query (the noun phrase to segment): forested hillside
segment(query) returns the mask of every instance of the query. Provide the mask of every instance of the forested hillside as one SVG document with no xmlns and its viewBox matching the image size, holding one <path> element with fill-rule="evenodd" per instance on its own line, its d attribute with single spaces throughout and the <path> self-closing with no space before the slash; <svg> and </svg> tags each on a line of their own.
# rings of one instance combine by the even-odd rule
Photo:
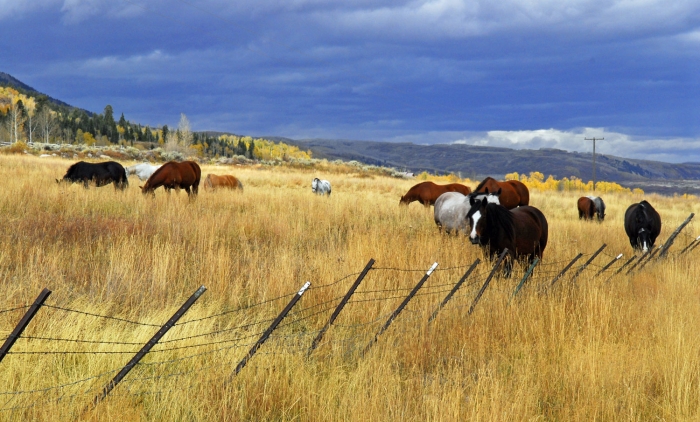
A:
<svg viewBox="0 0 700 422">
<path fill-rule="evenodd" d="M 115 145 L 130 146 L 145 150 L 160 148 L 189 155 L 205 157 L 223 157 L 244 156 L 248 158 L 266 159 L 277 158 L 310 158 L 310 152 L 301 151 L 298 147 L 272 141 L 228 134 L 197 133 L 191 131 L 189 122 L 185 115 L 181 115 L 178 127 L 170 128 L 166 125 L 155 127 L 132 122 L 126 119 L 122 112 L 117 119 L 112 105 L 106 105 L 102 113 L 94 113 L 72 106 L 43 94 L 5 73 L 0 73 L 0 142 L 36 142 L 58 144 L 78 144 L 104 146 Z"/>
</svg>

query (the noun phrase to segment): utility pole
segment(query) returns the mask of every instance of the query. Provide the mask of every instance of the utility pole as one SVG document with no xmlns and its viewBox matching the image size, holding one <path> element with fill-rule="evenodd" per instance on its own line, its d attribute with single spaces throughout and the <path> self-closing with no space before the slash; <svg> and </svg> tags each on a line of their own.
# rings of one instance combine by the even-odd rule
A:
<svg viewBox="0 0 700 422">
<path fill-rule="evenodd" d="M 593 171 L 592 175 L 593 185 L 593 190 L 595 193 L 596 179 L 596 175 L 595 154 L 595 144 L 596 140 L 604 140 L 604 138 L 598 138 L 595 137 L 591 138 L 584 138 L 584 140 L 592 140 L 593 142 Z"/>
</svg>

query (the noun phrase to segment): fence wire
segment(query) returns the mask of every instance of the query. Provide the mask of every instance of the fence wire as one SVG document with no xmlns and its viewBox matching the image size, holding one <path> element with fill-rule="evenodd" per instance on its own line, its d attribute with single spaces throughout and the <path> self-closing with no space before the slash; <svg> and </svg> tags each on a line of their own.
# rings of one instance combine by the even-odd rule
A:
<svg viewBox="0 0 700 422">
<path fill-rule="evenodd" d="M 121 390 L 113 395 L 159 395 L 203 385 L 200 380 L 188 386 L 152 391 L 154 384 L 208 370 L 233 366 L 237 359 L 232 352 L 253 347 L 274 318 L 270 317 L 204 332 L 160 341 L 144 360 L 135 365 L 138 372 L 124 381 Z M 279 325 L 276 330 L 267 340 L 268 346 L 256 354 L 263 355 L 291 355 L 307 353 L 311 340 L 321 330 L 308 328 L 313 321 L 320 326 L 343 297 L 335 296 L 329 299 L 293 310 Z M 31 409 L 38 404 L 57 403 L 96 393 L 95 381 L 116 373 L 119 367 L 77 380 L 40 388 L 15 391 L 0 391 L 0 396 L 9 398 L 0 408 L 2 413 Z M 381 314 L 367 321 L 362 321 L 363 315 L 343 313 L 340 320 L 333 323 L 334 333 L 319 343 L 318 347 L 331 347 L 344 353 L 357 353 L 363 350 L 377 331 L 371 328 L 385 322 L 394 311 Z M 416 327 L 426 322 L 427 312 L 437 307 L 440 295 L 450 292 L 455 285 L 455 281 L 423 286 L 404 310 L 397 320 L 400 324 L 391 327 L 396 342 L 403 333 L 415 333 Z M 476 292 L 491 270 L 490 268 L 471 275 L 442 310 L 459 310 L 470 306 Z M 390 288 L 356 291 L 346 306 L 358 303 L 395 301 L 406 298 L 406 293 L 415 287 Z M 65 343 L 79 345 L 142 346 L 143 342 L 57 337 L 34 335 L 22 335 L 18 340 Z M 297 290 L 273 298 L 227 309 L 214 314 L 177 323 L 175 328 L 273 304 L 297 294 Z M 138 350 L 20 350 L 7 352 L 13 355 L 117 355 L 134 354 Z M 561 272 L 562 267 L 570 263 L 570 259 L 538 264 L 528 283 L 536 285 L 546 283 Z M 53 304 L 43 304 L 48 309 L 141 326 L 158 328 L 162 326 L 113 316 L 98 314 Z M 606 262 L 591 261 L 578 275 L 592 276 L 617 256 L 601 251 L 600 255 Z M 512 276 L 508 285 L 498 281 L 502 278 L 498 273 L 488 290 L 511 294 L 520 277 Z M 58 397 L 38 398 L 31 404 L 9 406 L 16 397 L 50 394 L 54 391 L 66 391 Z M 357 271 L 325 284 L 312 286 L 310 291 L 323 291 L 361 273 Z M 390 267 L 372 267 L 370 271 L 394 271 L 410 273 L 426 273 L 425 269 L 406 269 Z M 174 353 L 203 348 L 207 349 L 185 355 L 166 357 L 168 353 Z M 180 342 L 204 339 L 208 337 L 222 337 L 214 340 L 169 346 Z M 444 272 L 467 268 L 469 264 L 435 269 Z M 29 304 L 1 310 L 0 314 L 29 308 Z M 611 274 L 624 263 L 624 259 L 609 266 L 606 271 Z M 583 264 L 570 268 L 565 277 L 570 277 L 581 270 Z M 87 390 L 79 392 L 67 391 L 82 386 L 88 384 Z M 593 253 L 583 254 L 582 258 L 590 257 Z M 159 354 L 165 358 L 153 360 Z M 349 322 L 343 322 L 342 317 L 349 318 Z M 436 298 L 428 303 L 427 298 Z"/>
</svg>

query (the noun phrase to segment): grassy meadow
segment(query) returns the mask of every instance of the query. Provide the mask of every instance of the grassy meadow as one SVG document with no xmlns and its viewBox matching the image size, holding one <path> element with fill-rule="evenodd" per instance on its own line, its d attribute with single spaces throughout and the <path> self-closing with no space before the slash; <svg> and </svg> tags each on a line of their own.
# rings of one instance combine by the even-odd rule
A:
<svg viewBox="0 0 700 422">
<path fill-rule="evenodd" d="M 692 200 L 651 195 L 606 194 L 607 216 L 603 224 L 579 221 L 576 208 L 577 192 L 531 192 L 531 204 L 541 209 L 549 221 L 549 241 L 542 264 L 516 300 L 510 297 L 525 269 L 517 265 L 512 278 L 496 277 L 471 316 L 468 307 L 492 265 L 485 261 L 431 325 L 426 318 L 476 258 L 488 259 L 464 237 L 439 234 L 431 212 L 417 203 L 400 208 L 398 199 L 415 182 L 327 168 L 323 171 L 280 167 L 203 166 L 202 173 L 233 174 L 244 182 L 244 192 L 201 191 L 196 201 L 189 202 L 184 191 L 168 195 L 160 188 L 153 199 L 141 195 L 135 175 L 126 191 L 56 184 L 72 162 L 63 159 L 0 155 L 0 337 L 6 338 L 27 308 L 2 312 L 32 302 L 45 286 L 54 292 L 0 366 L 0 420 L 199 421 L 246 420 L 354 421 L 555 420 L 700 420 L 700 266 L 696 251 L 679 257 L 675 254 L 699 234 L 693 222 L 679 235 L 667 260 L 652 262 L 640 272 L 608 278 L 633 253 L 622 225 L 626 206 L 645 198 L 661 213 L 663 228 L 657 246 L 692 212 L 699 213 L 700 204 Z M 109 380 L 201 284 L 208 289 L 182 319 L 106 399 L 93 408 L 88 406 Z M 255 341 L 307 279 L 313 284 L 275 333 L 235 378 L 228 377 Z M 307 348 L 370 257 L 377 262 L 316 351 L 307 357 Z M 440 264 L 420 293 L 366 354 L 361 353 L 390 314 L 434 261 Z M 544 287 L 579 251 L 589 256 L 605 242 L 609 246 L 573 284 L 566 276 L 551 290 Z M 333 192 L 329 199 L 311 193 L 313 176 L 331 180 Z M 620 252 L 626 256 L 602 277 L 593 275 Z"/>
</svg>

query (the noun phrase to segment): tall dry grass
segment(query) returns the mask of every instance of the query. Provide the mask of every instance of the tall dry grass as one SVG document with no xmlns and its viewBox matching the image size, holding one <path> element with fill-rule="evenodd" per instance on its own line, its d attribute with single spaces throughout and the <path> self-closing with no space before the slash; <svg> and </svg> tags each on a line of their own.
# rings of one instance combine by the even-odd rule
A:
<svg viewBox="0 0 700 422">
<path fill-rule="evenodd" d="M 188 202 L 184 193 L 168 195 L 158 190 L 155 200 L 142 196 L 133 177 L 126 191 L 55 184 L 70 163 L 64 160 L 0 156 L 0 262 L 1 310 L 31 302 L 44 286 L 54 290 L 47 303 L 4 361 L 0 371 L 1 420 L 485 420 L 605 420 L 698 419 L 700 342 L 695 325 L 700 316 L 697 253 L 653 263 L 633 276 L 592 277 L 613 255 L 633 253 L 621 225 L 625 208 L 642 198 L 623 194 L 605 196 L 609 214 L 603 224 L 578 221 L 573 193 L 531 192 L 531 202 L 545 213 L 551 226 L 545 259 L 519 298 L 511 300 L 512 290 L 525 269 L 518 266 L 512 279 L 495 278 L 471 317 L 466 311 L 491 264 L 484 264 L 430 326 L 426 318 L 475 258 L 487 259 L 463 237 L 440 236 L 429 212 L 417 204 L 399 208 L 398 199 L 414 182 L 354 174 L 322 174 L 308 170 L 253 167 L 204 167 L 202 173 L 233 174 L 244 182 L 245 192 L 201 192 L 195 203 Z M 64 311 L 72 309 L 155 325 L 162 324 L 200 284 L 209 289 L 145 360 L 96 408 L 80 412 L 158 328 Z M 259 335 L 306 279 L 314 283 L 274 336 L 230 383 L 223 382 Z M 378 261 L 317 351 L 306 359 L 305 350 L 369 257 Z M 414 300 L 365 356 L 360 352 L 433 261 L 441 265 Z M 661 241 L 699 205 L 692 201 L 646 195 L 664 219 Z M 566 277 L 550 290 L 542 288 L 579 251 L 590 255 L 604 242 L 609 247 L 573 285 Z M 328 177 L 334 186 L 331 198 L 313 196 L 309 185 L 314 176 Z M 24 310 L 0 313 L 0 336 L 7 337 Z M 695 232 L 692 222 L 671 250 L 678 252 Z"/>
</svg>

